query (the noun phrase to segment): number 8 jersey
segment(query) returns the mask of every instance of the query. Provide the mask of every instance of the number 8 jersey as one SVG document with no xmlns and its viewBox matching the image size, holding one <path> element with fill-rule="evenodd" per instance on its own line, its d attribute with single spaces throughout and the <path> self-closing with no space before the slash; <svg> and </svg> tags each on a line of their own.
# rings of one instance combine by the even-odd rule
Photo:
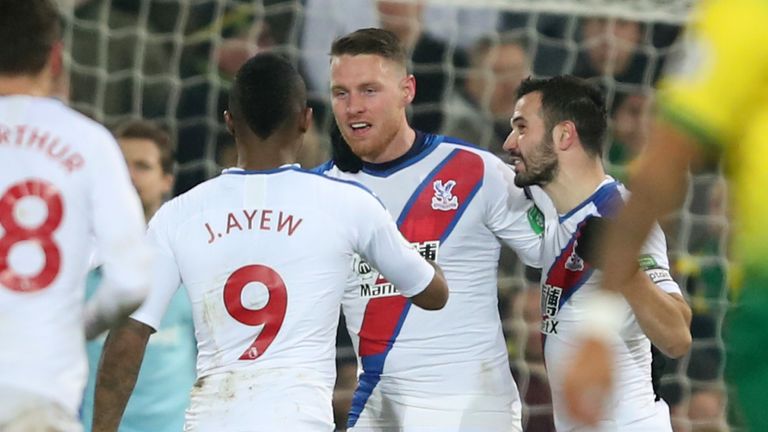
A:
<svg viewBox="0 0 768 432">
<path fill-rule="evenodd" d="M 289 165 L 272 171 L 245 171 L 234 168 L 163 205 L 149 224 L 148 239 L 158 248 L 157 267 L 152 294 L 134 318 L 156 329 L 173 292 L 183 282 L 191 299 L 198 347 L 198 380 L 193 390 L 185 430 L 205 431 L 242 430 L 333 430 L 331 397 L 335 376 L 335 337 L 341 303 L 354 254 L 363 255 L 396 282 L 407 297 L 420 293 L 432 279 L 435 270 L 404 240 L 381 203 L 366 190 L 354 183 L 330 179 Z"/>
<path fill-rule="evenodd" d="M 110 303 L 118 305 L 120 293 L 145 292 L 149 274 L 146 270 L 147 256 L 144 240 L 145 225 L 140 203 L 115 140 L 105 128 L 52 99 L 27 96 L 0 96 L 0 345 L 0 425 L 8 405 L 18 403 L 18 393 L 24 392 L 58 405 L 74 418 L 80 403 L 86 380 L 87 364 L 84 341 L 84 303 L 85 279 L 94 246 L 98 248 L 104 260 L 105 276 L 111 283 L 102 290 Z"/>
</svg>

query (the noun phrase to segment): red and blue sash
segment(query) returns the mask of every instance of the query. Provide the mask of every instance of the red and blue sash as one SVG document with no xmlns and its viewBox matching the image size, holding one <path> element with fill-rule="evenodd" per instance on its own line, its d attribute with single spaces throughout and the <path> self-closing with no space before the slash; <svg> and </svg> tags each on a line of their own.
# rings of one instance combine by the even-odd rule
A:
<svg viewBox="0 0 768 432">
<path fill-rule="evenodd" d="M 575 250 L 587 220 L 593 216 L 612 217 L 623 203 L 618 187 L 618 183 L 612 182 L 602 186 L 588 199 L 560 219 L 560 224 L 564 220 L 572 216 L 586 205 L 593 204 L 597 211 L 597 215 L 589 214 L 585 215 L 583 220 L 578 223 L 566 246 L 562 249 L 548 270 L 542 289 L 541 309 L 543 325 L 548 326 L 547 331 L 542 333 L 542 346 L 546 341 L 546 334 L 556 332 L 557 321 L 556 316 L 560 309 L 589 279 L 596 269 L 577 255 Z"/>
<path fill-rule="evenodd" d="M 450 234 L 470 202 L 483 184 L 484 164 L 480 156 L 472 152 L 460 149 L 456 149 L 440 162 L 418 186 L 406 204 L 397 220 L 397 224 L 401 232 L 408 241 L 415 243 L 438 240 L 443 243 Z M 380 379 L 385 360 L 399 334 L 408 312 L 411 302 L 405 297 L 399 295 L 369 299 L 367 304 L 359 334 L 359 352 L 363 369 L 354 397 L 348 421 L 348 428 L 354 426 L 368 399 Z M 437 210 L 433 208 L 432 200 L 435 195 L 433 185 L 438 181 L 445 184 L 452 180 L 456 182 L 451 192 L 458 200 L 457 208 L 449 210 Z"/>
</svg>

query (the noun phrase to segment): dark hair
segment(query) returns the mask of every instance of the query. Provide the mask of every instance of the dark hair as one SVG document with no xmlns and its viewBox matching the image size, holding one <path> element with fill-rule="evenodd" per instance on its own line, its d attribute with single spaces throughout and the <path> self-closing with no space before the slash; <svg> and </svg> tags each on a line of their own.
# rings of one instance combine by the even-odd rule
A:
<svg viewBox="0 0 768 432">
<path fill-rule="evenodd" d="M 144 120 L 132 120 L 119 125 L 115 129 L 114 134 L 117 139 L 146 139 L 151 141 L 155 144 L 159 151 L 161 168 L 165 174 L 172 174 L 174 166 L 174 146 L 170 136 L 165 130 L 158 125 L 152 122 Z"/>
<path fill-rule="evenodd" d="M 587 152 L 593 155 L 602 156 L 607 126 L 607 117 L 604 99 L 600 90 L 582 79 L 567 75 L 543 79 L 535 79 L 529 78 L 523 81 L 517 91 L 517 100 L 528 93 L 541 92 L 542 112 L 546 129 L 550 130 L 559 122 L 569 120 L 574 123 L 582 144 Z"/>
<path fill-rule="evenodd" d="M 50 0 L 1 0 L 0 5 L 0 75 L 30 75 L 40 73 L 48 61 L 52 47 L 59 38 L 60 32 L 60 26 L 58 10 Z"/>
<path fill-rule="evenodd" d="M 354 56 L 368 54 L 377 55 L 397 63 L 407 68 L 409 58 L 399 39 L 393 32 L 378 28 L 367 28 L 360 29 L 337 39 L 333 43 L 331 49 L 331 56 L 350 55 Z"/>
<path fill-rule="evenodd" d="M 290 122 L 295 122 L 299 114 L 307 107 L 306 94 L 306 89 L 304 81 L 292 64 L 286 59 L 273 53 L 265 52 L 256 55 L 244 63 L 238 71 L 229 94 L 229 109 L 231 114 L 236 122 L 244 120 L 251 130 L 262 139 L 266 139 L 278 129 Z"/>
</svg>

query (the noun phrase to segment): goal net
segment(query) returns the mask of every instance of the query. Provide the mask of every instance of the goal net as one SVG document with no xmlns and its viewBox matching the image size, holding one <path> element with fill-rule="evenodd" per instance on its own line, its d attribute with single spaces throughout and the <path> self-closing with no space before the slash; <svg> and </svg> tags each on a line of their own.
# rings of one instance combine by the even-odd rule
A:
<svg viewBox="0 0 768 432">
<path fill-rule="evenodd" d="M 163 123 L 177 140 L 177 194 L 218 173 L 222 167 L 234 164 L 234 146 L 222 123 L 232 76 L 245 59 L 262 49 L 278 50 L 293 59 L 307 81 L 316 115 L 314 129 L 308 138 L 302 164 L 313 166 L 328 157 L 333 125 L 328 92 L 328 54 L 332 39 L 361 27 L 386 26 L 408 39 L 418 96 L 410 113 L 413 124 L 422 130 L 454 135 L 499 153 L 508 129 L 515 87 L 523 77 L 570 73 L 590 79 L 604 88 L 610 108 L 611 132 L 605 159 L 612 174 L 623 179 L 644 138 L 653 109 L 654 87 L 666 60 L 679 49 L 678 37 L 695 1 L 689 0 L 426 0 L 421 10 L 409 2 L 362 0 L 59 0 L 65 15 L 66 64 L 70 75 L 70 104 L 111 127 L 133 117 L 151 118 Z M 726 187 L 719 173 L 695 176 L 685 209 L 665 224 L 674 270 L 694 309 L 692 353 L 663 367 L 662 394 L 672 408 L 676 430 L 728 430 L 727 399 L 722 377 L 724 351 L 721 334 L 732 276 L 724 253 L 728 226 L 725 204 Z M 499 281 L 501 309 L 513 367 L 525 404 L 526 430 L 551 430 L 551 408 L 537 337 L 538 303 L 535 276 L 505 253 Z M 353 353 L 341 341 L 339 356 L 341 366 Z M 340 389 L 350 386 L 341 378 Z"/>
</svg>

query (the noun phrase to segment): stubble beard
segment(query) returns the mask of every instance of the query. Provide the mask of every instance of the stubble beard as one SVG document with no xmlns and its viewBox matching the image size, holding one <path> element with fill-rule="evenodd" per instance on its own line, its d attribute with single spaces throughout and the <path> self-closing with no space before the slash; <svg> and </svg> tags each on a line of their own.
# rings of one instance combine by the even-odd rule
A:
<svg viewBox="0 0 768 432">
<path fill-rule="evenodd" d="M 519 187 L 524 187 L 534 185 L 543 187 L 550 183 L 555 177 L 559 169 L 557 156 L 554 150 L 554 143 L 550 138 L 540 144 L 535 152 L 528 157 L 523 157 L 521 153 L 521 158 L 526 169 L 524 172 L 516 173 L 514 180 L 515 185 Z"/>
<path fill-rule="evenodd" d="M 342 136 L 349 146 L 354 154 L 366 162 L 370 162 L 376 160 L 380 155 L 386 151 L 390 144 L 395 138 L 398 132 L 397 128 L 384 127 L 380 132 L 367 137 L 363 140 L 358 140 L 353 136 L 348 137 L 342 132 Z M 377 161 L 376 163 L 389 162 L 387 161 Z"/>
</svg>

